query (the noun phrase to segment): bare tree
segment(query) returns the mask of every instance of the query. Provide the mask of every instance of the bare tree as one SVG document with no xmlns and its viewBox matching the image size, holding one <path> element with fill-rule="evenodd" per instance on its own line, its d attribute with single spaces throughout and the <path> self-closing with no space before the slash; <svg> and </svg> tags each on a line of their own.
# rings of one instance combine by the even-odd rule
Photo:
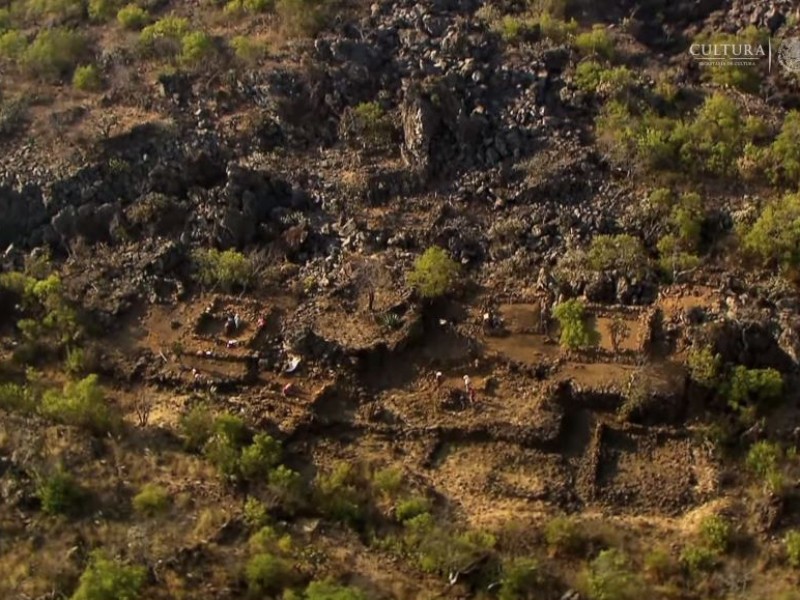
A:
<svg viewBox="0 0 800 600">
<path fill-rule="evenodd" d="M 152 400 L 143 396 L 136 400 L 135 407 L 136 414 L 139 427 L 143 428 L 147 426 L 152 408 Z"/>
<path fill-rule="evenodd" d="M 615 353 L 619 352 L 619 348 L 622 341 L 630 335 L 630 329 L 626 321 L 620 316 L 615 316 L 610 325 L 610 333 L 612 349 Z"/>
</svg>

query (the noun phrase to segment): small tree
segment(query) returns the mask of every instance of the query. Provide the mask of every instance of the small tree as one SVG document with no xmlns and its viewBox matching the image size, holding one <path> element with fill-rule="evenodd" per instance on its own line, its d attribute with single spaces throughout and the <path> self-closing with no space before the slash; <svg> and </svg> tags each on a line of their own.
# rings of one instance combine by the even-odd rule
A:
<svg viewBox="0 0 800 600">
<path fill-rule="evenodd" d="M 788 561 L 791 566 L 795 568 L 800 568 L 800 530 L 794 530 L 787 532 L 784 541 L 786 548 Z"/>
<path fill-rule="evenodd" d="M 135 600 L 140 598 L 140 592 L 146 577 L 146 570 L 142 567 L 125 565 L 115 560 L 110 559 L 100 551 L 95 551 L 91 556 L 89 564 L 80 578 L 79 587 L 72 596 L 70 600 Z"/>
<path fill-rule="evenodd" d="M 236 287 L 246 288 L 254 276 L 254 270 L 252 262 L 241 253 L 234 250 L 228 250 L 221 252 L 215 249 L 207 249 L 194 252 L 194 258 L 197 269 L 197 278 L 201 284 L 209 286 L 217 286 L 226 291 L 230 291 Z"/>
<path fill-rule="evenodd" d="M 556 306 L 553 311 L 553 315 L 558 321 L 561 329 L 560 342 L 564 348 L 573 349 L 583 348 L 592 345 L 595 337 L 592 331 L 588 325 L 585 318 L 585 308 L 582 302 L 577 299 L 573 299 L 561 303 Z"/>
<path fill-rule="evenodd" d="M 427 249 L 415 262 L 413 271 L 409 275 L 408 280 L 412 287 L 416 288 L 424 298 L 434 298 L 442 296 L 450 291 L 455 283 L 460 272 L 460 265 L 453 261 L 445 250 L 436 246 Z"/>
<path fill-rule="evenodd" d="M 630 570 L 626 556 L 616 549 L 602 550 L 597 557 L 591 562 L 587 579 L 590 597 L 594 600 L 633 600 L 641 597 L 642 589 L 641 580 Z"/>
</svg>

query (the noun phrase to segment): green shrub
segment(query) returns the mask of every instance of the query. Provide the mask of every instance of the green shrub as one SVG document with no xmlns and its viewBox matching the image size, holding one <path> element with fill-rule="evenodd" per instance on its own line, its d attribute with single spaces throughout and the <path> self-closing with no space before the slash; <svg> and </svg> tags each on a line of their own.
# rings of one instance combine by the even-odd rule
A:
<svg viewBox="0 0 800 600">
<path fill-rule="evenodd" d="M 139 43 L 144 52 L 157 56 L 174 56 L 182 50 L 182 40 L 189 32 L 189 23 L 187 19 L 173 16 L 167 16 L 143 28 L 139 35 Z"/>
<path fill-rule="evenodd" d="M 595 342 L 596 334 L 590 328 L 587 322 L 584 305 L 579 299 L 571 299 L 555 306 L 553 310 L 553 315 L 559 323 L 560 329 L 560 342 L 562 347 L 569 349 L 578 349 L 590 346 Z"/>
<path fill-rule="evenodd" d="M 644 566 L 645 570 L 649 576 L 660 582 L 664 582 L 671 576 L 675 574 L 677 566 L 672 556 L 666 551 L 660 548 L 656 548 L 645 555 L 644 560 Z"/>
<path fill-rule="evenodd" d="M 146 569 L 142 567 L 130 566 L 108 558 L 102 551 L 96 551 L 91 554 L 89 564 L 81 576 L 78 587 L 72 596 L 70 600 L 137 600 L 140 596 L 141 590 L 146 580 Z"/>
<path fill-rule="evenodd" d="M 793 110 L 787 113 L 779 133 L 770 148 L 769 157 L 772 163 L 768 168 L 768 174 L 772 182 L 777 184 L 782 183 L 795 186 L 800 182 L 800 146 L 796 143 L 800 136 L 800 111 Z"/>
<path fill-rule="evenodd" d="M 693 347 L 689 352 L 687 356 L 687 366 L 693 380 L 709 388 L 714 388 L 718 385 L 721 363 L 721 355 L 713 353 L 711 349 L 707 347 Z"/>
<path fill-rule="evenodd" d="M 426 497 L 413 497 L 400 502 L 396 507 L 395 514 L 398 520 L 402 522 L 412 519 L 422 514 L 430 512 L 431 508 L 431 503 Z"/>
<path fill-rule="evenodd" d="M 280 465 L 269 472 L 269 483 L 268 488 L 282 504 L 284 509 L 292 509 L 295 505 L 299 503 L 302 497 L 301 480 L 300 474 L 290 469 L 284 465 Z"/>
<path fill-rule="evenodd" d="M 735 366 L 729 381 L 725 387 L 724 393 L 730 406 L 737 410 L 743 410 L 750 404 L 755 404 L 756 408 L 773 403 L 782 397 L 783 389 L 783 379 L 780 373 L 774 369 L 748 369 L 743 366 Z"/>
<path fill-rule="evenodd" d="M 144 485 L 138 494 L 134 497 L 132 502 L 134 510 L 138 513 L 150 517 L 152 517 L 164 512 L 169 507 L 170 499 L 169 492 L 164 488 L 156 484 L 149 483 Z"/>
<path fill-rule="evenodd" d="M 99 384 L 98 376 L 93 374 L 78 381 L 66 383 L 61 391 L 51 390 L 46 391 L 42 398 L 42 412 L 47 416 L 69 425 L 84 427 L 98 434 L 108 432 L 114 424 L 113 415 L 106 401 L 105 394 Z"/>
<path fill-rule="evenodd" d="M 625 66 L 610 68 L 605 67 L 595 60 L 585 60 L 578 64 L 575 71 L 574 82 L 577 87 L 585 93 L 604 95 L 622 100 L 628 97 L 635 84 L 635 78 L 633 72 Z"/>
<path fill-rule="evenodd" d="M 784 538 L 784 542 L 786 549 L 788 561 L 789 565 L 795 568 L 800 568 L 800 530 L 793 530 L 787 532 Z"/>
<path fill-rule="evenodd" d="M 680 556 L 680 561 L 692 577 L 700 572 L 706 572 L 712 570 L 715 566 L 719 556 L 712 550 L 706 547 L 701 546 L 689 545 L 684 548 Z"/>
<path fill-rule="evenodd" d="M 577 30 L 578 26 L 577 22 L 573 18 L 568 22 L 560 18 L 555 17 L 548 13 L 544 13 L 539 19 L 538 22 L 541 34 L 544 38 L 548 39 L 557 44 L 561 44 L 574 35 Z"/>
<path fill-rule="evenodd" d="M 424 298 L 435 298 L 447 294 L 453 287 L 460 273 L 460 265 L 453 261 L 445 250 L 436 246 L 428 248 L 415 262 L 413 271 L 409 274 L 408 280 L 412 287 L 416 288 Z"/>
<path fill-rule="evenodd" d="M 94 65 L 86 65 L 77 67 L 73 75 L 73 87 L 82 91 L 97 92 L 101 90 L 103 86 L 103 81 L 99 69 Z"/>
<path fill-rule="evenodd" d="M 86 54 L 87 47 L 85 39 L 80 33 L 65 29 L 44 29 L 39 32 L 34 40 L 25 50 L 21 58 L 22 65 L 27 72 L 35 76 L 47 79 L 58 79 L 66 76 Z"/>
<path fill-rule="evenodd" d="M 184 415 L 181 418 L 179 424 L 181 433 L 184 441 L 184 445 L 188 450 L 196 452 L 201 450 L 211 437 L 213 435 L 214 421 L 213 415 L 206 405 L 201 404 L 193 407 Z"/>
<path fill-rule="evenodd" d="M 266 55 L 267 51 L 266 45 L 261 41 L 245 35 L 242 35 L 231 38 L 230 45 L 234 51 L 236 58 L 245 63 L 251 64 L 259 61 Z"/>
<path fill-rule="evenodd" d="M 581 527 L 577 521 L 569 517 L 553 517 L 546 525 L 544 531 L 545 540 L 551 553 L 558 555 L 566 555 L 579 553 L 584 548 L 586 540 Z"/>
<path fill-rule="evenodd" d="M 277 465 L 281 458 L 281 447 L 280 443 L 267 434 L 261 433 L 255 435 L 252 444 L 246 447 L 242 451 L 240 461 L 240 470 L 241 474 L 245 479 L 253 481 L 260 479 L 266 480 L 269 475 L 271 469 Z"/>
<path fill-rule="evenodd" d="M 291 36 L 312 36 L 320 30 L 327 16 L 327 3 L 319 0 L 277 0 L 275 10 L 284 31 Z"/>
<path fill-rule="evenodd" d="M 318 507 L 323 514 L 334 520 L 339 521 L 354 527 L 359 527 L 364 521 L 366 514 L 367 495 L 368 491 L 358 471 L 349 463 L 342 462 L 335 465 L 331 472 L 318 474 L 315 481 L 315 499 Z"/>
<path fill-rule="evenodd" d="M 120 7 L 121 0 L 88 0 L 88 4 L 87 9 L 89 18 L 93 21 L 98 22 L 104 22 L 114 17 Z"/>
<path fill-rule="evenodd" d="M 716 515 L 711 515 L 702 520 L 700 527 L 700 538 L 702 543 L 705 547 L 718 554 L 724 554 L 729 548 L 731 541 L 732 534 L 730 524 L 723 517 Z"/>
<path fill-rule="evenodd" d="M 648 263 L 641 240 L 630 235 L 624 234 L 617 235 L 599 235 L 593 238 L 587 253 L 587 262 L 590 269 L 597 272 L 612 270 L 619 270 L 631 274 L 641 274 Z"/>
<path fill-rule="evenodd" d="M 117 14 L 117 21 L 119 25 L 125 29 L 132 30 L 140 30 L 146 25 L 150 18 L 149 14 L 146 10 L 135 4 L 128 4 L 119 10 Z"/>
<path fill-rule="evenodd" d="M 269 553 L 259 553 L 252 557 L 248 562 L 245 569 L 245 576 L 249 592 L 257 596 L 261 596 L 278 593 L 285 587 L 290 584 L 293 578 L 289 564 L 282 558 Z"/>
<path fill-rule="evenodd" d="M 224 5 L 224 13 L 229 14 L 252 13 L 261 13 L 265 12 L 271 8 L 273 4 L 273 0 L 231 0 Z"/>
<path fill-rule="evenodd" d="M 640 579 L 630 570 L 627 558 L 619 551 L 615 549 L 601 550 L 597 557 L 590 563 L 587 576 L 587 586 L 590 598 L 594 600 L 639 600 L 643 591 Z"/>
<path fill-rule="evenodd" d="M 36 495 L 40 502 L 42 511 L 49 515 L 74 515 L 80 511 L 85 495 L 82 489 L 70 474 L 59 468 L 52 474 L 42 478 L 37 482 Z"/>
<path fill-rule="evenodd" d="M 403 474 L 401 469 L 392 467 L 376 471 L 373 475 L 372 485 L 375 490 L 390 497 L 396 495 L 402 487 L 403 483 Z"/>
<path fill-rule="evenodd" d="M 345 139 L 355 141 L 363 148 L 383 146 L 391 142 L 393 131 L 393 125 L 391 120 L 377 102 L 364 102 L 346 110 L 342 118 L 341 125 Z"/>
<path fill-rule="evenodd" d="M 745 251 L 759 257 L 766 263 L 776 264 L 785 267 L 793 267 L 800 264 L 800 194 L 794 194 L 785 196 L 766 205 L 755 223 L 742 237 L 742 246 Z"/>
<path fill-rule="evenodd" d="M 490 25 L 491 29 L 500 35 L 503 40 L 508 43 L 514 43 L 534 28 L 538 24 L 535 20 L 527 16 L 522 16 L 506 15 L 497 18 L 492 21 Z"/>
<path fill-rule="evenodd" d="M 194 67 L 210 59 L 216 52 L 213 41 L 210 36 L 203 32 L 197 31 L 186 34 L 181 40 L 182 48 L 180 59 L 183 64 Z"/>
<path fill-rule="evenodd" d="M 259 529 L 267 525 L 270 519 L 266 506 L 256 498 L 248 496 L 244 506 L 243 517 L 246 524 L 252 529 Z"/>
<path fill-rule="evenodd" d="M 746 460 L 747 466 L 758 476 L 765 478 L 771 473 L 777 470 L 783 455 L 780 445 L 776 443 L 764 440 L 754 443 L 750 448 Z"/>
<path fill-rule="evenodd" d="M 479 557 L 483 556 L 495 546 L 496 540 L 492 535 L 478 531 L 469 531 L 462 533 L 457 533 L 447 528 L 439 526 L 428 512 L 405 521 L 403 535 L 401 543 L 406 553 L 416 557 L 419 566 L 423 571 L 431 573 L 448 574 L 455 570 L 471 564 Z"/>
<path fill-rule="evenodd" d="M 309 584 L 305 592 L 305 600 L 367 600 L 367 595 L 359 589 L 354 587 L 339 585 L 329 579 L 324 581 L 315 581 Z"/>
<path fill-rule="evenodd" d="M 59 24 L 69 20 L 77 20 L 82 18 L 84 14 L 84 0 L 28 0 L 18 3 L 11 8 L 20 10 L 19 16 L 28 21 L 50 21 L 48 22 Z"/>
<path fill-rule="evenodd" d="M 717 85 L 733 87 L 742 91 L 753 93 L 758 92 L 760 85 L 761 77 L 756 66 L 747 65 L 719 64 L 712 64 L 703 70 L 711 81 Z M 704 44 L 739 44 L 746 42 L 754 46 L 761 44 L 766 45 L 769 37 L 768 33 L 760 31 L 756 27 L 750 26 L 742 32 L 734 34 L 716 34 L 709 39 L 701 38 L 697 41 Z"/>
<path fill-rule="evenodd" d="M 498 595 L 498 600 L 519 600 L 536 598 L 536 593 L 541 590 L 543 582 L 540 568 L 536 560 L 524 559 L 514 559 L 503 564 L 502 575 L 500 582 L 501 586 Z"/>
<path fill-rule="evenodd" d="M 0 384 L 0 408 L 13 412 L 30 413 L 34 412 L 37 407 L 36 397 L 27 386 L 11 383 Z"/>
<path fill-rule="evenodd" d="M 197 270 L 197 278 L 200 283 L 207 286 L 219 287 L 226 291 L 230 291 L 236 288 L 246 288 L 254 278 L 254 269 L 251 261 L 242 254 L 234 250 L 228 250 L 221 252 L 215 249 L 197 250 L 193 255 Z"/>
<path fill-rule="evenodd" d="M 28 46 L 28 42 L 26 36 L 21 32 L 17 30 L 10 30 L 0 34 L 0 58 L 11 61 L 18 61 L 24 54 Z"/>
<path fill-rule="evenodd" d="M 609 35 L 605 26 L 600 24 L 595 24 L 590 32 L 584 32 L 575 37 L 574 44 L 578 51 L 585 55 L 597 55 L 610 60 L 614 54 L 614 42 Z"/>
</svg>

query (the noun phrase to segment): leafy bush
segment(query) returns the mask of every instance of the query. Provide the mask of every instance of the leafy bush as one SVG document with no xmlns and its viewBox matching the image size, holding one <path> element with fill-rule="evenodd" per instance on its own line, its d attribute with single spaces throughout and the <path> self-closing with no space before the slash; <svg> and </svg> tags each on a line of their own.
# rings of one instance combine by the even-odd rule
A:
<svg viewBox="0 0 800 600">
<path fill-rule="evenodd" d="M 720 372 L 721 362 L 721 355 L 713 353 L 711 349 L 707 347 L 693 347 L 689 352 L 687 358 L 687 366 L 693 380 L 709 388 L 716 388 Z"/>
<path fill-rule="evenodd" d="M 641 597 L 642 589 L 641 580 L 630 570 L 627 559 L 621 552 L 615 549 L 608 549 L 600 552 L 598 556 L 590 563 L 587 578 L 587 586 L 590 598 L 594 600 L 634 600 Z"/>
<path fill-rule="evenodd" d="M 215 49 L 213 41 L 210 36 L 203 32 L 197 31 L 186 34 L 181 41 L 182 50 L 180 57 L 180 61 L 185 65 L 195 67 L 207 60 L 215 54 Z"/>
<path fill-rule="evenodd" d="M 94 65 L 84 65 L 76 68 L 73 77 L 73 87 L 79 90 L 84 91 L 96 92 L 101 90 L 103 86 L 103 81 L 99 69 Z"/>
<path fill-rule="evenodd" d="M 190 409 L 186 414 L 181 417 L 179 425 L 184 442 L 184 446 L 191 451 L 200 451 L 213 434 L 214 422 L 213 415 L 206 405 L 200 404 Z"/>
<path fill-rule="evenodd" d="M 329 579 L 324 581 L 315 581 L 309 584 L 305 592 L 305 600 L 367 600 L 367 595 L 359 589 L 354 587 L 339 585 Z"/>
<path fill-rule="evenodd" d="M 582 92 L 603 95 L 617 98 L 629 93 L 635 83 L 634 74 L 627 67 L 623 66 L 608 68 L 593 60 L 585 60 L 577 65 L 574 80 L 575 84 Z"/>
<path fill-rule="evenodd" d="M 573 19 L 566 21 L 560 18 L 552 16 L 550 13 L 544 13 L 538 20 L 541 34 L 544 38 L 548 39 L 557 44 L 561 44 L 574 35 L 578 28 L 577 22 Z"/>
<path fill-rule="evenodd" d="M 545 540 L 551 553 L 558 555 L 564 555 L 575 554 L 579 552 L 584 548 L 586 540 L 580 525 L 574 519 L 567 517 L 553 517 L 546 525 L 544 531 Z"/>
<path fill-rule="evenodd" d="M 41 504 L 42 511 L 49 515 L 73 515 L 79 513 L 84 496 L 84 492 L 69 473 L 60 468 L 48 476 L 42 478 L 37 482 L 36 495 Z"/>
<path fill-rule="evenodd" d="M 419 566 L 423 571 L 432 573 L 449 574 L 455 569 L 461 569 L 470 564 L 495 546 L 496 540 L 492 535 L 478 531 L 469 531 L 462 533 L 457 533 L 447 528 L 437 525 L 430 513 L 425 513 L 406 521 L 401 542 L 407 553 L 416 557 Z"/>
<path fill-rule="evenodd" d="M 395 514 L 398 520 L 402 522 L 406 521 L 423 514 L 430 512 L 431 508 L 431 503 L 426 497 L 413 497 L 400 502 L 396 507 Z"/>
<path fill-rule="evenodd" d="M 82 18 L 84 13 L 84 0 L 27 0 L 24 2 L 19 2 L 12 6 L 12 10 L 16 10 L 19 17 L 27 21 L 46 21 L 57 24 L 61 24 L 69 20 L 77 20 Z"/>
<path fill-rule="evenodd" d="M 200 283 L 208 286 L 219 287 L 226 291 L 230 291 L 236 288 L 246 288 L 251 282 L 254 276 L 254 270 L 252 262 L 242 254 L 234 250 L 228 250 L 221 252 L 215 249 L 199 250 L 193 254 L 197 269 L 197 278 Z"/>
<path fill-rule="evenodd" d="M 21 32 L 17 30 L 10 30 L 0 34 L 0 58 L 11 61 L 18 61 L 23 55 L 28 45 L 27 37 Z"/>
<path fill-rule="evenodd" d="M 234 51 L 236 57 L 241 61 L 248 64 L 256 63 L 266 55 L 267 51 L 266 45 L 261 41 L 245 35 L 234 36 L 230 41 L 230 45 Z"/>
<path fill-rule="evenodd" d="M 729 381 L 725 387 L 724 393 L 730 406 L 737 410 L 744 410 L 749 404 L 754 403 L 757 408 L 780 399 L 783 392 L 783 379 L 780 373 L 774 369 L 748 369 L 743 366 L 735 366 Z"/>
<path fill-rule="evenodd" d="M 156 484 L 149 483 L 144 485 L 138 494 L 134 497 L 132 502 L 134 510 L 138 513 L 147 516 L 152 517 L 164 512 L 168 508 L 170 501 L 170 496 L 168 491 L 164 488 Z"/>
<path fill-rule="evenodd" d="M 265 526 L 269 521 L 269 515 L 266 506 L 256 498 L 248 496 L 244 506 L 243 517 L 246 524 L 253 529 L 258 529 Z"/>
<path fill-rule="evenodd" d="M 268 594 L 275 594 L 291 583 L 293 578 L 289 564 L 282 558 L 270 553 L 259 553 L 250 558 L 245 569 L 245 576 L 249 592 L 254 595 L 262 597 Z"/>
<path fill-rule="evenodd" d="M 374 489 L 379 492 L 391 497 L 398 493 L 402 487 L 403 481 L 403 475 L 402 470 L 393 467 L 390 467 L 376 471 L 373 475 L 372 484 Z"/>
<path fill-rule="evenodd" d="M 783 456 L 782 450 L 779 444 L 764 440 L 754 443 L 750 448 L 746 460 L 747 466 L 758 476 L 765 478 L 772 472 L 776 471 Z"/>
<path fill-rule="evenodd" d="M 267 11 L 273 4 L 273 0 L 231 0 L 224 5 L 224 14 L 257 13 L 261 13 Z"/>
<path fill-rule="evenodd" d="M 269 490 L 275 495 L 276 499 L 282 503 L 284 510 L 291 510 L 301 501 L 303 496 L 301 486 L 301 481 L 300 474 L 290 469 L 284 465 L 280 465 L 269 472 Z"/>
<path fill-rule="evenodd" d="M 700 539 L 704 546 L 714 552 L 720 554 L 727 552 L 731 542 L 732 533 L 730 524 L 723 517 L 716 515 L 712 515 L 703 519 L 700 525 Z"/>
<path fill-rule="evenodd" d="M 167 16 L 143 28 L 139 36 L 139 44 L 146 53 L 158 56 L 173 56 L 181 52 L 183 39 L 189 32 L 189 23 L 187 19 L 173 16 Z"/>
<path fill-rule="evenodd" d="M 117 21 L 120 26 L 129 30 L 140 30 L 146 25 L 150 18 L 149 14 L 146 10 L 135 4 L 128 4 L 119 10 L 117 14 Z"/>
<path fill-rule="evenodd" d="M 691 119 L 672 119 L 661 115 L 651 107 L 632 106 L 617 99 L 605 103 L 597 120 L 598 141 L 607 148 L 613 158 L 621 162 L 628 162 L 639 168 L 677 172 L 696 175 L 705 174 L 723 177 L 733 177 L 739 173 L 738 161 L 750 143 L 762 134 L 764 125 L 758 118 L 743 118 L 737 104 L 723 94 L 718 93 L 708 97 Z"/>
<path fill-rule="evenodd" d="M 613 58 L 614 50 L 614 43 L 609 35 L 605 26 L 601 24 L 595 24 L 590 32 L 585 32 L 577 35 L 574 41 L 575 46 L 583 55 L 597 55 L 609 59 Z"/>
<path fill-rule="evenodd" d="M 412 287 L 416 288 L 424 298 L 435 298 L 446 294 L 452 289 L 460 273 L 460 265 L 453 261 L 445 250 L 436 246 L 428 248 L 415 262 L 413 271 L 409 274 L 408 280 Z"/>
<path fill-rule="evenodd" d="M 80 578 L 78 587 L 70 600 L 138 600 L 141 590 L 146 580 L 146 569 L 142 567 L 130 566 L 108 558 L 102 551 L 96 551 L 91 554 L 88 566 Z"/>
<path fill-rule="evenodd" d="M 558 322 L 561 330 L 560 337 L 560 342 L 563 348 L 574 349 L 584 348 L 593 344 L 596 336 L 587 323 L 585 315 L 585 308 L 582 302 L 577 299 L 571 299 L 555 306 L 553 310 L 553 315 Z"/>
<path fill-rule="evenodd" d="M 498 600 L 516 600 L 531 599 L 536 597 L 536 592 L 540 592 L 542 585 L 542 577 L 538 562 L 528 559 L 514 559 L 503 564 L 500 590 L 498 594 Z"/>
<path fill-rule="evenodd" d="M 93 374 L 78 381 L 66 383 L 61 392 L 54 390 L 47 390 L 42 397 L 42 412 L 47 416 L 69 425 L 84 427 L 96 433 L 106 433 L 113 427 L 114 421 L 112 413 L 106 401 L 105 394 L 99 384 L 98 376 Z"/>
<path fill-rule="evenodd" d="M 341 125 L 343 137 L 354 142 L 365 148 L 382 146 L 391 142 L 393 130 L 393 124 L 378 102 L 364 102 L 346 110 L 342 118 Z"/>
<path fill-rule="evenodd" d="M 690 575 L 695 575 L 699 572 L 709 571 L 713 569 L 718 559 L 718 554 L 708 548 L 703 546 L 689 545 L 682 550 L 680 557 L 680 563 L 686 568 Z"/>
<path fill-rule="evenodd" d="M 767 169 L 769 177 L 774 184 L 783 183 L 796 186 L 800 181 L 800 148 L 796 142 L 800 137 L 800 111 L 795 110 L 787 113 L 779 133 L 769 149 L 769 155 L 770 163 Z"/>
<path fill-rule="evenodd" d="M 759 257 L 767 263 L 775 264 L 785 267 L 792 267 L 800 264 L 800 194 L 787 195 L 776 201 L 770 203 L 765 206 L 754 225 L 742 236 L 742 246 L 745 251 Z"/>
<path fill-rule="evenodd" d="M 363 523 L 365 518 L 368 489 L 365 485 L 360 474 L 351 464 L 342 462 L 335 465 L 331 473 L 318 473 L 315 483 L 315 499 L 320 511 L 331 519 L 342 522 L 354 527 L 358 527 Z"/>
<path fill-rule="evenodd" d="M 79 33 L 69 29 L 42 29 L 33 41 L 25 50 L 21 57 L 21 63 L 26 71 L 35 76 L 52 80 L 62 78 L 68 74 L 86 54 L 87 46 L 85 38 Z"/>
<path fill-rule="evenodd" d="M 36 398 L 29 388 L 23 385 L 11 383 L 0 384 L 0 408 L 10 411 L 25 413 L 29 413 L 34 412 L 37 406 Z"/>
<path fill-rule="evenodd" d="M 242 451 L 240 461 L 240 470 L 242 477 L 248 480 L 267 479 L 271 469 L 279 463 L 281 458 L 281 448 L 280 443 L 267 434 L 260 433 L 255 435 L 252 444 L 246 447 Z"/>
<path fill-rule="evenodd" d="M 787 532 L 784 538 L 784 542 L 786 549 L 789 565 L 795 568 L 800 568 L 800 530 L 793 530 Z"/>
<path fill-rule="evenodd" d="M 724 64 L 711 64 L 704 71 L 712 82 L 718 85 L 732 87 L 745 92 L 753 93 L 758 92 L 761 78 L 757 67 L 748 65 Z M 757 30 L 753 25 L 741 32 L 734 34 L 717 34 L 708 39 L 700 38 L 696 41 L 705 44 L 740 44 L 745 42 L 755 46 L 760 44 L 767 45 L 769 33 Z"/>
<path fill-rule="evenodd" d="M 624 234 L 617 235 L 599 235 L 593 238 L 587 253 L 587 262 L 590 269 L 597 272 L 612 270 L 619 270 L 631 274 L 641 274 L 647 264 L 647 258 L 640 240 L 630 235 Z"/>
<path fill-rule="evenodd" d="M 106 21 L 114 17 L 120 7 L 120 0 L 88 0 L 87 10 L 89 18 L 93 21 L 100 22 Z"/>
</svg>

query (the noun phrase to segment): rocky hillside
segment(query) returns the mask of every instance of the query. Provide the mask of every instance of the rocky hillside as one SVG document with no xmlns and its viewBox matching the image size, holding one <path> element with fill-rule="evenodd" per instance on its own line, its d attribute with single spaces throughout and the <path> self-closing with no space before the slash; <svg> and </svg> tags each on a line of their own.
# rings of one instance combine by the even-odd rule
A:
<svg viewBox="0 0 800 600">
<path fill-rule="evenodd" d="M 800 10 L 793 1 L 385 0 L 368 5 L 350 0 L 136 0 L 7 0 L 0 10 L 0 598 L 91 600 L 208 598 L 409 599 L 433 597 L 566 600 L 800 598 L 800 405 L 798 397 L 800 244 Z M 749 62 L 707 62 L 696 54 L 741 44 L 770 53 Z"/>
</svg>

